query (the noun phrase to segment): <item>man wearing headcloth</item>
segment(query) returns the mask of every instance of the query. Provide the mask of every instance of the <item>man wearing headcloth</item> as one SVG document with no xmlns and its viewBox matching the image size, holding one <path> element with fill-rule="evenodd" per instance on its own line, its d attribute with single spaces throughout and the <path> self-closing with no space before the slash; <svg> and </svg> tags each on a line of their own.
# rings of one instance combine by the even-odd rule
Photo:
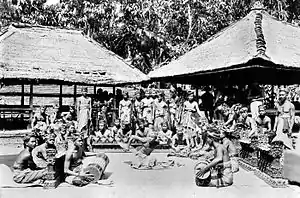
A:
<svg viewBox="0 0 300 198">
<path fill-rule="evenodd" d="M 98 164 L 101 168 L 100 172 L 104 173 L 106 167 L 109 162 L 109 160 L 107 156 L 103 153 L 86 153 L 84 152 L 83 143 L 83 136 L 77 133 L 75 134 L 74 135 L 74 139 L 73 144 L 72 146 L 71 144 L 66 153 L 64 164 L 64 172 L 66 175 L 65 181 L 70 184 L 78 186 L 83 186 L 88 184 L 92 182 L 95 182 L 99 184 L 105 184 L 105 181 L 94 181 L 94 177 L 95 175 L 90 173 L 89 174 L 87 170 L 85 170 L 84 160 L 88 159 L 92 159 L 89 157 L 93 157 L 105 159 L 105 164 Z M 97 161 L 93 162 L 97 164 Z M 101 179 L 102 175 L 100 178 Z"/>
<path fill-rule="evenodd" d="M 47 149 L 54 149 L 56 150 L 55 142 L 55 138 L 56 138 L 55 134 L 48 134 L 46 137 L 46 142 L 36 147 L 32 150 L 32 157 L 34 162 L 37 166 L 39 168 L 46 168 L 48 163 L 47 162 L 47 155 L 46 153 Z"/>
<path fill-rule="evenodd" d="M 82 88 L 82 96 L 77 99 L 77 111 L 78 127 L 78 131 L 83 134 L 85 139 L 88 138 L 89 132 L 89 127 L 91 116 L 92 111 L 92 107 L 91 98 L 87 96 L 88 90 L 86 87 L 84 88 Z"/>
<path fill-rule="evenodd" d="M 266 109 L 264 105 L 260 105 L 258 108 L 258 116 L 255 118 L 254 118 L 258 127 L 259 131 L 263 132 L 264 133 L 270 133 L 271 131 L 271 120 L 266 114 Z"/>
<path fill-rule="evenodd" d="M 243 107 L 240 109 L 240 113 L 239 117 L 234 123 L 232 127 L 232 129 L 236 129 L 237 127 L 241 127 L 245 130 L 250 130 L 248 134 L 247 133 L 248 138 L 250 138 L 254 135 L 257 135 L 257 126 L 253 118 L 249 117 L 248 114 L 248 109 L 247 107 Z"/>
<path fill-rule="evenodd" d="M 145 93 L 145 98 L 143 98 L 141 102 L 142 102 L 142 117 L 148 121 L 148 123 L 152 123 L 153 121 L 153 103 L 154 101 L 149 90 L 148 89 Z"/>
<path fill-rule="evenodd" d="M 32 150 L 36 147 L 36 140 L 35 136 L 31 135 L 29 135 L 24 137 L 23 142 L 24 146 L 24 150 L 19 153 L 16 160 L 13 165 L 13 180 L 18 183 L 30 183 L 35 182 L 39 180 L 43 180 L 44 177 L 47 173 L 47 169 L 39 169 L 36 165 L 33 160 L 32 154 Z"/>
<path fill-rule="evenodd" d="M 205 140 L 209 145 L 213 147 L 215 151 L 213 160 L 211 161 L 204 167 L 198 172 L 196 174 L 196 184 L 197 186 L 201 186 L 201 179 L 200 179 L 206 172 L 211 171 L 210 180 L 210 181 L 207 186 L 216 187 L 225 187 L 229 186 L 233 184 L 233 176 L 231 164 L 229 155 L 227 149 L 222 145 L 221 140 L 221 134 L 219 130 L 214 127 L 211 127 L 206 131 L 207 135 L 207 139 Z"/>
<path fill-rule="evenodd" d="M 273 138 L 273 142 L 277 141 L 281 141 L 288 149 L 292 149 L 292 141 L 290 137 L 292 133 L 292 129 L 294 124 L 295 116 L 295 108 L 293 104 L 287 99 L 287 91 L 283 89 L 282 88 L 279 92 L 279 100 L 277 104 L 276 105 L 278 112 L 278 114 L 275 121 L 274 127 L 274 131 L 276 131 L 276 135 L 274 139 Z"/>
<path fill-rule="evenodd" d="M 154 104 L 153 116 L 152 116 L 154 119 L 154 130 L 157 131 L 161 131 L 161 126 L 164 121 L 167 121 L 167 105 L 165 101 L 163 100 L 164 98 L 163 93 L 159 93 L 158 95 L 158 99 L 157 100 Z"/>
<path fill-rule="evenodd" d="M 129 97 L 128 92 L 125 92 L 123 96 L 123 99 L 120 101 L 119 106 L 119 117 L 122 123 L 123 122 L 129 122 L 130 124 L 131 118 L 131 107 L 132 103 L 129 99 Z"/>
</svg>

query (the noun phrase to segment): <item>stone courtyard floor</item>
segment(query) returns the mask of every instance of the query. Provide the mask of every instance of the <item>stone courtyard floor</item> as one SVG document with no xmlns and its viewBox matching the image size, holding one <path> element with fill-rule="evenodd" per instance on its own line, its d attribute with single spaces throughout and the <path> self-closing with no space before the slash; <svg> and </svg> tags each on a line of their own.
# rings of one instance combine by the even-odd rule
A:
<svg viewBox="0 0 300 198">
<path fill-rule="evenodd" d="M 152 170 L 144 171 L 131 169 L 124 161 L 129 161 L 134 157 L 128 153 L 107 153 L 110 159 L 110 163 L 106 170 L 106 175 L 108 175 L 110 180 L 114 181 L 113 187 L 103 186 L 73 187 L 60 187 L 50 190 L 45 190 L 41 187 L 27 188 L 4 188 L 0 189 L 0 198 L 32 198 L 36 197 L 41 198 L 90 198 L 94 197 L 117 198 L 117 197 L 124 198 L 128 197 L 133 198 L 148 198 L 152 197 L 161 198 L 185 198 L 202 197 L 207 198 L 211 197 L 230 198 L 289 198 L 295 198 L 300 197 L 300 187 L 296 186 L 290 186 L 286 188 L 272 188 L 263 181 L 256 177 L 252 172 L 248 172 L 242 169 L 238 173 L 234 175 L 234 184 L 226 188 L 217 188 L 197 187 L 194 182 L 194 175 L 193 170 L 195 162 L 189 159 L 177 158 L 171 158 L 178 162 L 186 165 L 182 167 L 176 167 L 171 169 L 161 170 Z M 3 155 L 10 155 L 18 153 L 19 149 L 3 147 L 0 150 L 0 164 L 3 163 Z M 161 160 L 166 158 L 166 153 L 155 153 L 154 155 Z M 2 154 L 2 162 L 1 161 Z"/>
</svg>

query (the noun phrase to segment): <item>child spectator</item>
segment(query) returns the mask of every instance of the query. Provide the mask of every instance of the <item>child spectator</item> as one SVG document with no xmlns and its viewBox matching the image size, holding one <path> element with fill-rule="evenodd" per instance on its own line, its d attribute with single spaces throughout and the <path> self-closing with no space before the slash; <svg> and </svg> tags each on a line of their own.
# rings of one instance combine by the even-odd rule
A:
<svg viewBox="0 0 300 198">
<path fill-rule="evenodd" d="M 162 141 L 165 143 L 169 142 L 167 141 L 170 140 L 172 139 L 173 132 L 172 131 L 168 129 L 168 124 L 167 122 L 163 122 L 161 125 L 161 131 L 159 132 L 159 136 L 161 136 Z"/>
<path fill-rule="evenodd" d="M 101 142 L 107 142 L 108 140 L 112 135 L 111 131 L 108 128 L 107 130 L 106 124 L 104 120 L 100 120 L 99 123 L 99 131 L 97 131 L 95 132 L 95 136 L 93 138 L 94 141 L 99 142 L 97 141 L 101 140 Z"/>
<path fill-rule="evenodd" d="M 145 121 L 144 119 L 140 119 L 138 123 L 138 127 L 139 126 L 137 131 L 136 132 L 136 136 L 143 138 L 148 136 L 149 134 L 149 128 L 145 127 Z"/>
<path fill-rule="evenodd" d="M 126 122 L 122 122 L 121 130 L 119 130 L 117 136 L 119 140 L 124 142 L 127 143 L 131 135 L 132 135 L 132 131 L 130 127 L 130 123 Z"/>
</svg>

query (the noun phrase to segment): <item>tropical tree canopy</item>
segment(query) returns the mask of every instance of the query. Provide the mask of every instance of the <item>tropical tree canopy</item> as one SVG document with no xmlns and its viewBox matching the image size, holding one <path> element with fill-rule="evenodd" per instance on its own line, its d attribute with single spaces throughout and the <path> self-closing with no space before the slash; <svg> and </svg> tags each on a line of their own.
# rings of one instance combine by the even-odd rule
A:
<svg viewBox="0 0 300 198">
<path fill-rule="evenodd" d="M 110 50 L 116 53 L 141 70 L 146 73 L 159 66 L 165 64 L 202 43 L 220 30 L 246 15 L 250 10 L 254 0 L 144 0 L 62 0 L 57 4 L 50 5 L 44 0 L 0 0 L 0 27 L 7 25 L 11 22 L 18 22 L 65 28 L 71 28 L 82 29 L 86 34 L 94 39 Z M 300 1 L 294 0 L 261 0 L 270 14 L 281 20 L 299 25 L 300 13 Z"/>
</svg>

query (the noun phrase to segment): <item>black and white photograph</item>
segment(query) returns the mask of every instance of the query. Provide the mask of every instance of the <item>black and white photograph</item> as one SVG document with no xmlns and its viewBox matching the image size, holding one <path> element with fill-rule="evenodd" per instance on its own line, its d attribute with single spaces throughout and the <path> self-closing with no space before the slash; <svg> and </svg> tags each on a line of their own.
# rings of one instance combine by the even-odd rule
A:
<svg viewBox="0 0 300 198">
<path fill-rule="evenodd" d="M 300 198 L 300 0 L 0 0 L 0 198 L 201 198 Z"/>
</svg>

